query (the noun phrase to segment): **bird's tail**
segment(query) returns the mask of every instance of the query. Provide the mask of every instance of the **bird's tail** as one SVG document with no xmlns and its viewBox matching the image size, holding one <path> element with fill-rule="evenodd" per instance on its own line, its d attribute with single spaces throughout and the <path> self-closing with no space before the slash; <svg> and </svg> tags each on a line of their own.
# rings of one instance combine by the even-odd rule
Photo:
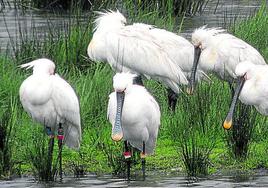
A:
<svg viewBox="0 0 268 188">
<path fill-rule="evenodd" d="M 78 149 L 80 148 L 81 134 L 81 129 L 80 131 L 79 127 L 75 126 L 71 123 L 70 122 L 66 122 L 64 128 L 64 142 L 69 148 L 74 149 Z"/>
</svg>

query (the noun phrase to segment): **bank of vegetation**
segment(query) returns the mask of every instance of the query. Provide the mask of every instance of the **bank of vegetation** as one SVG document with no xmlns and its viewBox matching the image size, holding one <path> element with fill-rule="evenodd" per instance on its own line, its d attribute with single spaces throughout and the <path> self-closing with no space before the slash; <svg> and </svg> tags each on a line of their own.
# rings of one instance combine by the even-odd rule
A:
<svg viewBox="0 0 268 188">
<path fill-rule="evenodd" d="M 111 140 L 111 126 L 106 117 L 106 112 L 109 93 L 112 93 L 112 78 L 113 72 L 109 66 L 100 62 L 92 62 L 87 58 L 86 49 L 91 38 L 93 28 L 92 24 L 93 14 L 81 23 L 78 19 L 72 19 L 61 29 L 57 30 L 52 27 L 42 36 L 36 34 L 34 27 L 26 31 L 20 30 L 20 40 L 11 40 L 7 53 L 1 50 L 0 63 L 0 163 L 0 177 L 8 177 L 13 174 L 32 174 L 40 177 L 43 161 L 46 154 L 48 139 L 43 128 L 33 121 L 24 111 L 19 100 L 18 91 L 21 83 L 31 72 L 19 69 L 17 65 L 42 57 L 51 58 L 56 64 L 58 73 L 64 77 L 75 89 L 80 99 L 81 106 L 82 130 L 83 134 L 81 148 L 78 153 L 65 147 L 63 151 L 63 168 L 65 173 L 81 174 L 85 172 L 102 173 L 123 174 L 125 165 L 122 161 L 122 143 L 116 143 Z M 161 125 L 155 154 L 147 159 L 148 170 L 179 173 L 185 173 L 191 176 L 206 175 L 220 170 L 237 169 L 248 170 L 258 168 L 268 168 L 267 150 L 268 144 L 268 126 L 266 118 L 257 113 L 253 107 L 247 114 L 239 107 L 234 128 L 226 132 L 222 127 L 222 123 L 228 110 L 231 96 L 228 84 L 212 77 L 213 82 L 199 84 L 197 91 L 193 96 L 188 96 L 184 93 L 180 94 L 179 103 L 175 113 L 170 112 L 167 105 L 165 88 L 157 82 L 150 80 L 145 81 L 146 86 L 159 103 L 162 112 Z M 267 8 L 264 4 L 256 15 L 230 28 L 230 32 L 251 44 L 259 50 L 268 62 L 268 21 Z M 157 25 L 161 28 L 171 29 L 176 28 L 173 21 L 167 22 L 168 18 L 155 12 L 148 13 L 145 9 L 144 14 L 140 13 L 132 19 Z M 140 166 L 137 155 L 133 160 L 134 168 Z"/>
</svg>

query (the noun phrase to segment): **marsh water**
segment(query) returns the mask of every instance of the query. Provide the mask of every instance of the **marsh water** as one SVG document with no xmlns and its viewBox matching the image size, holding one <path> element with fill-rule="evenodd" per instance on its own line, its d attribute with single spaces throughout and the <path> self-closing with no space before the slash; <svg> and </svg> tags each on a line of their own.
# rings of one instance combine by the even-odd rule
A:
<svg viewBox="0 0 268 188">
<path fill-rule="evenodd" d="M 12 180 L 4 181 L 0 181 L 0 188 L 15 187 L 268 187 L 268 173 L 265 171 L 259 171 L 249 175 L 237 173 L 233 173 L 232 175 L 215 175 L 197 180 L 190 180 L 182 175 L 168 175 L 156 172 L 148 174 L 146 181 L 140 181 L 136 179 L 135 181 L 127 181 L 123 179 L 113 177 L 108 175 L 104 176 L 88 175 L 81 178 L 74 178 L 70 176 L 65 176 L 62 182 L 46 183 L 37 183 L 34 178 L 13 178 Z M 18 40 L 19 33 L 18 28 L 22 28 L 27 30 L 34 27 L 37 34 L 42 35 L 48 28 L 48 24 L 49 24 L 56 28 L 62 28 L 71 18 L 69 14 L 56 14 L 51 12 L 36 10 L 26 10 L 16 9 L 11 5 L 2 10 L 0 14 L 0 49 L 5 50 L 11 48 L 8 44 Z M 188 38 L 193 29 L 206 24 L 210 27 L 214 26 L 218 26 L 226 28 L 228 25 L 234 23 L 234 20 L 243 19 L 255 13 L 259 8 L 261 4 L 261 0 L 210 0 L 206 6 L 202 14 L 198 14 L 193 17 L 188 17 L 184 20 L 184 24 L 182 30 L 182 35 Z M 81 21 L 86 20 L 87 12 L 80 17 Z"/>
<path fill-rule="evenodd" d="M 0 49 L 8 49 L 12 47 L 6 46 L 14 41 L 19 40 L 18 36 L 22 33 L 31 33 L 33 27 L 37 35 L 42 35 L 50 29 L 57 29 L 64 28 L 69 21 L 72 17 L 67 13 L 63 13 L 59 14 L 52 11 L 43 11 L 35 9 L 31 9 L 19 6 L 15 7 L 12 0 L 4 6 L 0 4 Z M 181 33 L 184 37 L 189 38 L 190 33 L 196 28 L 204 25 L 208 25 L 210 27 L 219 26 L 225 28 L 230 24 L 237 20 L 243 19 L 253 14 L 257 11 L 261 4 L 262 0 L 209 0 L 207 4 L 204 7 L 202 14 L 198 14 L 192 17 L 185 17 L 182 29 L 182 33 Z M 86 20 L 89 15 L 89 12 L 84 12 L 79 19 L 82 22 Z M 180 25 L 181 19 L 182 18 L 178 18 L 177 24 Z M 123 8 L 118 7 L 119 10 Z M 27 30 L 29 32 L 24 32 Z"/>
<path fill-rule="evenodd" d="M 22 187 L 26 188 L 27 187 L 43 188 L 44 187 L 70 187 L 68 188 L 77 187 L 140 187 L 199 187 L 216 187 L 220 188 L 239 187 L 268 187 L 268 180 L 267 171 L 260 170 L 252 174 L 236 173 L 232 175 L 226 176 L 220 175 L 216 175 L 205 178 L 199 179 L 189 179 L 183 176 L 167 175 L 156 175 L 155 173 L 151 173 L 147 176 L 146 181 L 137 180 L 126 181 L 125 179 L 115 178 L 109 175 L 104 176 L 88 175 L 80 178 L 68 177 L 64 177 L 62 182 L 59 181 L 50 183 L 41 183 L 36 181 L 32 178 L 21 178 L 13 179 L 9 181 L 0 181 L 0 188 Z"/>
</svg>

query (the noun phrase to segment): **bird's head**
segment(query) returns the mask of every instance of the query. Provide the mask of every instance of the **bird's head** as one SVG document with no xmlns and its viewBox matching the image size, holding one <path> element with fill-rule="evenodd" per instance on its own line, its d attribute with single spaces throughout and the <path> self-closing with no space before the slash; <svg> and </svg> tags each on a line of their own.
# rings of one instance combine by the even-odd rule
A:
<svg viewBox="0 0 268 188">
<path fill-rule="evenodd" d="M 133 85 L 133 80 L 137 75 L 129 73 L 116 73 L 116 74 L 113 78 L 113 86 L 115 91 L 118 92 L 122 92 L 126 90 L 129 86 Z"/>
<path fill-rule="evenodd" d="M 111 11 L 99 12 L 97 12 L 98 16 L 94 21 L 95 25 L 94 29 L 95 31 L 99 29 L 107 29 L 121 27 L 125 25 L 126 23 L 126 18 L 117 10 L 118 11 L 113 11 L 109 10 Z"/>
<path fill-rule="evenodd" d="M 33 74 L 37 73 L 40 74 L 46 74 L 53 75 L 55 72 L 55 66 L 54 62 L 51 61 L 51 60 L 44 58 L 40 58 L 42 59 L 38 59 L 25 64 L 23 64 L 18 67 L 23 68 L 24 68 L 28 69 L 33 68 Z"/>
<path fill-rule="evenodd" d="M 213 40 L 212 37 L 220 33 L 224 32 L 226 31 L 220 28 L 206 28 L 206 26 L 203 26 L 197 29 L 192 33 L 192 43 L 195 47 L 199 47 L 202 51 L 203 50 L 208 47 L 211 41 Z"/>
<path fill-rule="evenodd" d="M 249 61 L 243 61 L 245 62 L 241 62 L 236 66 L 235 73 L 237 77 L 243 77 L 247 80 L 251 78 L 251 71 L 252 73 L 251 69 L 252 71 L 255 65 L 256 67 L 256 65 Z"/>
</svg>

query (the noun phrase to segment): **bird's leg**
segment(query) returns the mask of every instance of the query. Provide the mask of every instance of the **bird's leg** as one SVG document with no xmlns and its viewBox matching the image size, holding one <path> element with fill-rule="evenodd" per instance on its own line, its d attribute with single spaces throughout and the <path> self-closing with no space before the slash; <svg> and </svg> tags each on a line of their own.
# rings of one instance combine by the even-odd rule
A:
<svg viewBox="0 0 268 188">
<path fill-rule="evenodd" d="M 47 168 L 48 176 L 49 180 L 53 180 L 54 178 L 53 179 L 52 166 L 53 155 L 54 139 L 54 134 L 52 132 L 50 127 L 46 127 L 47 133 L 50 138 L 49 139 L 48 154 Z"/>
<path fill-rule="evenodd" d="M 124 149 L 125 147 L 124 155 L 127 167 L 127 180 L 131 179 L 130 178 L 130 166 L 131 160 L 130 162 L 131 155 L 131 151 L 129 149 L 127 140 L 125 140 L 124 143 Z"/>
<path fill-rule="evenodd" d="M 133 79 L 133 84 L 140 85 L 140 86 L 144 86 L 142 79 L 142 76 L 140 75 L 136 77 Z"/>
<path fill-rule="evenodd" d="M 233 98 L 235 91 L 234 87 L 233 86 L 233 82 L 228 81 L 229 87 L 231 91 L 231 97 Z"/>
<path fill-rule="evenodd" d="M 141 158 L 142 166 L 143 180 L 145 180 L 145 163 L 146 165 L 145 156 L 146 158 L 145 149 L 145 143 L 143 140 L 143 148 L 140 156 Z"/>
<path fill-rule="evenodd" d="M 167 89 L 168 95 L 168 103 L 169 109 L 173 112 L 175 112 L 177 100 L 178 99 L 178 95 L 171 89 L 169 88 Z"/>
<path fill-rule="evenodd" d="M 62 149 L 64 136 L 64 132 L 62 126 L 61 122 L 60 124 L 59 122 L 58 135 L 58 140 L 59 156 L 59 170 L 60 180 L 62 180 Z"/>
</svg>

